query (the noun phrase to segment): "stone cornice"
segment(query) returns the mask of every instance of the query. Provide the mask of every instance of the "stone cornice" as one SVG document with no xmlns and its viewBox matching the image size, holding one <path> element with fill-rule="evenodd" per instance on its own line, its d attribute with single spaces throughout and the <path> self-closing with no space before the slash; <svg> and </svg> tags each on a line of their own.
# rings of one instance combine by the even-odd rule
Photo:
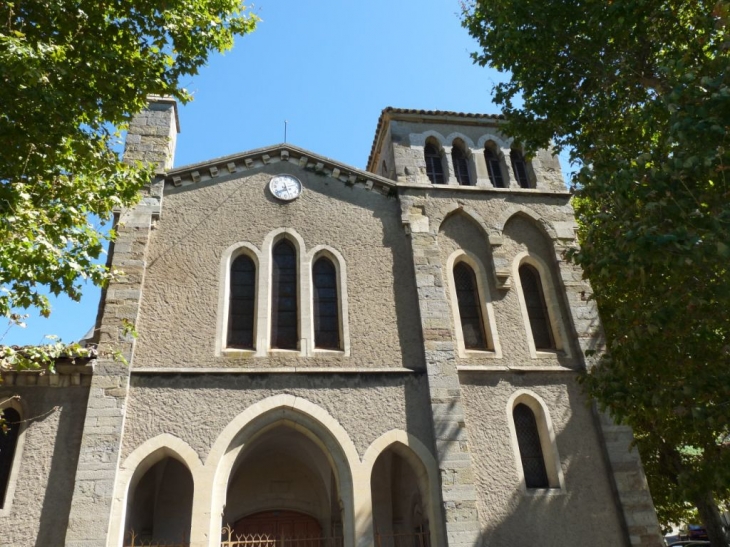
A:
<svg viewBox="0 0 730 547">
<path fill-rule="evenodd" d="M 33 386 L 50 387 L 90 386 L 93 369 L 93 360 L 80 364 L 56 364 L 55 369 L 53 373 L 44 368 L 33 370 L 14 371 L 8 370 L 0 371 L 1 385 L 6 388 Z"/>
<path fill-rule="evenodd" d="M 232 155 L 217 158 L 194 164 L 179 167 L 168 172 L 165 177 L 165 183 L 177 187 L 189 186 L 213 180 L 226 175 L 241 174 L 258 169 L 264 166 L 281 162 L 288 162 L 298 165 L 302 168 L 324 176 L 334 178 L 349 186 L 361 186 L 368 190 L 373 190 L 387 196 L 395 194 L 396 185 L 394 181 L 288 144 L 279 144 L 272 146 L 248 151 Z"/>
</svg>

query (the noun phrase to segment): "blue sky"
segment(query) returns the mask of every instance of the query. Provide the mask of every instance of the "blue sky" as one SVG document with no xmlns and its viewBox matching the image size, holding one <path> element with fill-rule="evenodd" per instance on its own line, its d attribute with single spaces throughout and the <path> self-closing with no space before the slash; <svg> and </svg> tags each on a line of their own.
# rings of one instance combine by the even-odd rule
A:
<svg viewBox="0 0 730 547">
<path fill-rule="evenodd" d="M 181 132 L 178 136 L 175 166 L 183 165 L 284 141 L 284 121 L 288 121 L 288 142 L 360 168 L 365 167 L 379 114 L 386 106 L 488 113 L 499 112 L 491 99 L 492 86 L 506 76 L 473 64 L 469 55 L 477 46 L 459 23 L 459 0 L 371 0 L 367 2 L 351 0 L 261 0 L 250 8 L 263 20 L 254 33 L 237 40 L 234 49 L 223 55 L 214 54 L 199 74 L 182 83 L 194 96 L 194 101 L 179 108 Z M 89 286 L 81 303 L 56 299 L 50 319 L 42 319 L 31 309 L 26 329 L 11 328 L 0 344 L 41 344 L 44 334 L 58 334 L 66 343 L 81 338 L 95 321 L 99 290 Z"/>
</svg>

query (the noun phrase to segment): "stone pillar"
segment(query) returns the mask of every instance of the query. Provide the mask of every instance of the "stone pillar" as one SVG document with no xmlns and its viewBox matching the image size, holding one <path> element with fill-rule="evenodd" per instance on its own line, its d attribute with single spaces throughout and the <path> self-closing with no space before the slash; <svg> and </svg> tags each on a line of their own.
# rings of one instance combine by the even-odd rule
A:
<svg viewBox="0 0 730 547">
<path fill-rule="evenodd" d="M 107 545 L 112 503 L 119 460 L 131 366 L 134 358 L 135 339 L 127 330 L 126 325 L 134 325 L 137 321 L 143 286 L 147 248 L 153 218 L 159 216 L 163 182 L 161 178 L 144 189 L 141 202 L 134 208 L 122 211 L 117 224 L 117 237 L 110 250 L 110 266 L 123 272 L 103 293 L 95 338 L 98 342 L 99 357 L 94 367 L 75 482 L 66 541 L 68 547 L 102 547 Z M 125 161 L 141 161 L 155 163 L 158 174 L 171 167 L 177 123 L 175 102 L 168 99 L 151 99 L 150 108 L 136 116 L 130 124 L 125 152 Z"/>
<path fill-rule="evenodd" d="M 411 240 L 425 350 L 425 354 L 435 441 L 441 481 L 441 489 L 446 536 L 444 545 L 451 547 L 474 547 L 481 544 L 474 473 L 471 458 L 456 362 L 457 350 L 451 330 L 451 307 L 444 287 L 444 276 L 436 232 L 432 233 L 422 207 L 413 206 L 410 200 L 404 197 L 401 201 L 403 219 L 411 233 Z"/>
<path fill-rule="evenodd" d="M 634 437 L 629 427 L 617 425 L 605 414 L 596 412 L 600 435 L 603 440 L 605 457 L 611 474 L 610 479 L 613 484 L 613 489 L 622 514 L 627 536 L 626 541 L 632 547 L 662 547 L 664 542 L 638 451 L 630 446 Z M 585 358 L 585 352 L 591 350 L 598 355 L 605 349 L 605 341 L 595 300 L 588 299 L 591 293 L 590 285 L 583 278 L 580 268 L 569 263 L 563 257 L 564 252 L 574 241 L 574 223 L 555 223 L 558 239 L 554 242 L 559 270 L 580 352 L 588 369 L 595 365 L 598 357 Z"/>
</svg>

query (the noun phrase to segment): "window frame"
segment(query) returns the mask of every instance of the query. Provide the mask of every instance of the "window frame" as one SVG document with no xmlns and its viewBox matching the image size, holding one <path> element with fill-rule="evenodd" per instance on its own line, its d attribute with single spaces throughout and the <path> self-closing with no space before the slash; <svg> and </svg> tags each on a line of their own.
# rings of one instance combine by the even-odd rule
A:
<svg viewBox="0 0 730 547">
<path fill-rule="evenodd" d="M 0 401 L 0 409 L 5 409 L 10 408 L 14 410 L 18 413 L 20 421 L 20 425 L 16 441 L 15 448 L 5 491 L 5 495 L 0 508 L 0 518 L 10 516 L 13 506 L 17 484 L 20 474 L 21 464 L 25 442 L 27 427 L 24 416 L 28 415 L 24 404 L 22 403 L 19 395 L 14 395 L 4 400 Z"/>
<path fill-rule="evenodd" d="M 483 150 L 483 154 L 489 182 L 493 188 L 501 189 L 505 189 L 509 187 L 509 177 L 505 177 L 503 166 L 503 159 L 501 151 L 493 141 L 487 141 L 484 146 Z M 493 180 L 490 168 L 490 161 L 487 157 L 487 153 L 491 153 L 494 157 L 494 161 L 498 170 L 497 174 L 498 174 L 501 180 L 501 186 L 497 186 Z"/>
<path fill-rule="evenodd" d="M 302 319 L 305 316 L 302 304 L 303 302 L 303 287 L 302 276 L 303 272 L 302 263 L 302 250 L 298 244 L 290 238 L 284 235 L 274 239 L 270 247 L 269 251 L 268 294 L 269 292 L 267 351 L 274 353 L 279 352 L 306 353 L 306 342 L 302 335 L 305 331 Z M 273 310 L 276 303 L 274 301 L 274 249 L 285 240 L 294 250 L 295 262 L 295 280 L 296 294 L 295 298 L 296 304 L 296 347 L 292 348 L 282 348 L 274 347 L 273 342 L 273 325 L 274 317 Z"/>
<path fill-rule="evenodd" d="M 460 358 L 478 357 L 501 358 L 502 353 L 497 332 L 496 323 L 491 296 L 484 266 L 478 257 L 467 251 L 460 249 L 453 252 L 447 260 L 447 281 L 449 293 L 449 299 L 451 303 L 454 332 L 457 344 L 457 351 Z M 458 298 L 454 276 L 454 267 L 460 263 L 461 261 L 471 268 L 476 279 L 476 286 L 482 318 L 482 325 L 485 337 L 486 349 L 467 349 L 465 344 L 461 319 L 458 304 Z"/>
<path fill-rule="evenodd" d="M 308 313 L 311 318 L 310 323 L 311 350 L 312 354 L 339 354 L 348 357 L 351 349 L 350 344 L 347 295 L 347 283 L 346 264 L 342 255 L 334 249 L 325 245 L 317 245 L 308 252 L 305 261 L 305 265 L 309 272 L 309 306 Z M 315 340 L 314 301 L 314 289 L 313 268 L 316 261 L 322 257 L 329 259 L 334 266 L 337 283 L 337 289 L 339 313 L 340 343 L 340 349 L 317 348 Z"/>
<path fill-rule="evenodd" d="M 228 303 L 226 323 L 226 330 L 224 342 L 226 349 L 255 352 L 257 345 L 257 315 L 259 284 L 259 272 L 260 268 L 258 267 L 256 257 L 247 252 L 238 252 L 236 255 L 231 257 L 230 266 L 228 274 Z M 241 257 L 246 257 L 253 263 L 254 271 L 253 304 L 252 319 L 253 323 L 252 330 L 252 347 L 248 348 L 229 346 L 229 338 L 231 322 L 231 303 L 232 297 L 231 292 L 231 287 L 233 267 L 234 263 Z"/>
<path fill-rule="evenodd" d="M 472 171 L 471 164 L 471 156 L 470 151 L 461 139 L 457 138 L 452 142 L 451 151 L 451 162 L 453 167 L 456 183 L 460 186 L 476 186 Z M 457 158 L 454 157 L 455 153 L 460 154 L 463 165 L 465 170 L 466 182 L 462 182 L 459 176 L 460 171 L 457 167 Z"/>
<path fill-rule="evenodd" d="M 448 178 L 448 169 L 444 169 L 444 151 L 442 145 L 434 137 L 430 137 L 425 140 L 423 151 L 423 156 L 426 167 L 426 177 L 430 184 L 437 186 L 447 185 L 449 183 Z M 435 182 L 436 176 L 435 172 L 433 180 L 429 174 L 429 159 L 432 159 L 434 165 L 440 165 L 442 182 Z M 427 155 L 427 148 L 433 147 L 434 151 L 433 155 Z M 437 160 L 440 163 L 436 163 Z"/>
<path fill-rule="evenodd" d="M 514 179 L 520 189 L 536 189 L 536 183 L 530 162 L 525 157 L 524 153 L 521 148 L 513 147 L 510 150 L 510 162 Z M 525 186 L 521 182 L 517 167 L 520 163 L 524 168 Z"/>
<path fill-rule="evenodd" d="M 522 492 L 527 495 L 558 495 L 566 493 L 564 476 L 560 460 L 553 423 L 546 403 L 539 395 L 530 390 L 522 389 L 512 394 L 507 403 L 506 410 L 514 456 L 515 468 Z M 523 404 L 531 410 L 535 419 L 548 481 L 548 487 L 527 488 L 525 480 L 523 465 L 513 413 L 515 408 L 518 404 Z"/>
<path fill-rule="evenodd" d="M 564 324 L 560 303 L 551 270 L 540 258 L 527 252 L 517 254 L 513 262 L 512 273 L 513 282 L 517 292 L 530 354 L 532 358 L 549 358 L 558 355 L 571 356 L 570 346 Z M 549 324 L 552 331 L 555 345 L 554 349 L 537 349 L 535 345 L 525 299 L 524 292 L 519 274 L 519 268 L 526 262 L 538 272 L 547 310 Z"/>
</svg>

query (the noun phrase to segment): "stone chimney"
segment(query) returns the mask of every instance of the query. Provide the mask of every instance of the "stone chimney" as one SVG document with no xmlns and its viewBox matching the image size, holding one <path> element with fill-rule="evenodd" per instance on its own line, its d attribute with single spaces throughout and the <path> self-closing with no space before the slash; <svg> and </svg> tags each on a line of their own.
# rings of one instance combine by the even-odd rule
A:
<svg viewBox="0 0 730 547">
<path fill-rule="evenodd" d="M 155 164 L 155 174 L 162 174 L 171 169 L 173 165 L 177 134 L 179 130 L 179 125 L 176 102 L 174 98 L 150 95 L 148 99 L 148 107 L 133 117 L 130 123 L 127 134 L 124 153 L 124 161 L 129 162 L 138 161 Z"/>
</svg>

